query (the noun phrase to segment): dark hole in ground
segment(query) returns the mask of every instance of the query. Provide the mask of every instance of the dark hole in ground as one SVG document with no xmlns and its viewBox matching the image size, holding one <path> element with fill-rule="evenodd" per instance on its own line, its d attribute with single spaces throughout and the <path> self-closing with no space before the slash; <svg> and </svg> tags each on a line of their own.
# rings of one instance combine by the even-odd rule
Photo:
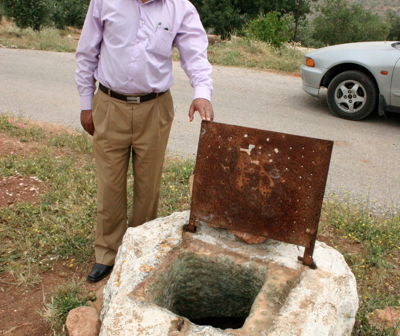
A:
<svg viewBox="0 0 400 336">
<path fill-rule="evenodd" d="M 266 279 L 266 266 L 259 266 L 253 263 L 238 264 L 232 257 L 223 255 L 209 256 L 198 255 L 184 251 L 172 260 L 170 267 L 158 275 L 150 284 L 150 302 L 167 309 L 178 315 L 185 317 L 195 324 L 202 325 L 208 325 L 222 329 L 230 328 L 235 329 L 241 328 L 249 314 L 253 303 Z"/>
<path fill-rule="evenodd" d="M 238 317 L 239 318 L 231 317 L 205 317 L 207 318 L 195 319 L 191 319 L 191 322 L 198 325 L 207 325 L 212 326 L 216 328 L 225 329 L 229 328 L 232 329 L 237 329 L 241 328 L 244 324 L 246 317 L 242 318 Z"/>
</svg>

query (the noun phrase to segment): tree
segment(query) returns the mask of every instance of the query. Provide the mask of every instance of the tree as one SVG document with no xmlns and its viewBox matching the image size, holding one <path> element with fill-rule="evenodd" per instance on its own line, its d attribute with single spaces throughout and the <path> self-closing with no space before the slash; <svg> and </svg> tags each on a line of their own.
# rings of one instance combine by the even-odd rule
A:
<svg viewBox="0 0 400 336">
<path fill-rule="evenodd" d="M 4 6 L 2 0 L 0 0 L 0 23 L 2 19 L 2 17 L 4 14 Z"/>
<path fill-rule="evenodd" d="M 309 20 L 306 18 L 300 18 L 298 25 L 296 42 L 300 42 L 303 47 L 314 48 L 320 48 L 325 46 L 325 44 L 315 38 L 314 37 L 314 29 L 313 22 Z"/>
<path fill-rule="evenodd" d="M 257 18 L 270 12 L 278 12 L 282 14 L 297 13 L 298 9 L 300 17 L 305 17 L 305 14 L 310 13 L 311 9 L 311 3 L 318 0 L 301 0 L 301 3 L 296 0 L 256 0 L 252 1 L 244 0 L 193 0 L 191 1 L 199 13 L 203 24 L 206 29 L 213 28 L 216 34 L 221 35 L 222 38 L 229 38 L 234 30 L 241 30 L 244 25 Z"/>
<path fill-rule="evenodd" d="M 29 27 L 35 30 L 40 30 L 41 26 L 45 23 L 48 17 L 49 11 L 46 1 L 40 0 L 1 0 L 4 7 L 4 12 L 5 16 L 9 17 L 13 17 L 16 24 L 19 28 L 23 29 Z"/>
<path fill-rule="evenodd" d="M 234 0 L 234 6 L 239 10 L 239 14 L 246 17 L 249 20 L 257 18 L 260 15 L 265 15 L 270 12 L 279 12 L 283 15 L 292 13 L 293 14 L 297 13 L 298 9 L 301 17 L 303 17 L 307 14 L 311 12 L 311 3 L 318 0 L 302 0 L 300 4 L 300 8 L 298 8 L 299 4 L 298 0 L 257 0 L 253 1 L 243 0 Z"/>
<path fill-rule="evenodd" d="M 313 24 L 314 32 L 314 38 L 322 42 L 327 45 L 355 42 L 385 40 L 389 31 L 389 27 L 379 15 L 365 9 L 360 5 L 349 5 L 348 0 L 323 0 L 322 4 L 318 5 L 317 9 L 320 13 L 314 20 Z"/>
<path fill-rule="evenodd" d="M 53 12 L 51 16 L 54 23 L 57 28 L 62 29 L 66 27 L 66 26 L 70 26 L 78 28 L 82 28 L 86 15 L 90 1 L 91 0 L 54 0 L 54 8 Z"/>
<path fill-rule="evenodd" d="M 208 1 L 203 1 L 203 5 L 201 6 L 200 15 L 203 25 L 207 28 L 213 28 L 215 34 L 220 35 L 222 39 L 230 39 L 232 32 L 236 29 L 241 29 L 243 22 L 243 18 L 239 14 L 238 10 L 234 7 L 231 0 L 206 0 Z"/>
</svg>

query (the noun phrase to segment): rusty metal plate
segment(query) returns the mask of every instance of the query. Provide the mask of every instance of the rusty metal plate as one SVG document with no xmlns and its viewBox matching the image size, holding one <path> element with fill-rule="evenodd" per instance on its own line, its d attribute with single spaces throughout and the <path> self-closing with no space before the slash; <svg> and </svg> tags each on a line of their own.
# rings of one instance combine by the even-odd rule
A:
<svg viewBox="0 0 400 336">
<path fill-rule="evenodd" d="M 213 122 L 202 122 L 194 179 L 189 227 L 195 225 L 197 221 L 202 221 L 211 226 L 244 232 L 306 247 L 312 255 L 317 234 L 318 226 L 333 145 L 331 141 L 298 136 Z"/>
</svg>

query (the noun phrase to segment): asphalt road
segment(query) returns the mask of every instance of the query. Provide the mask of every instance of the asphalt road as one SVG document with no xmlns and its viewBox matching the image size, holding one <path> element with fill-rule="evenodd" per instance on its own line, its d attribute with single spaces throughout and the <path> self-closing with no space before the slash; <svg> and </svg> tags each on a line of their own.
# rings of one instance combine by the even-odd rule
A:
<svg viewBox="0 0 400 336">
<path fill-rule="evenodd" d="M 300 77 L 280 75 L 264 71 L 217 66 L 213 67 L 214 86 L 213 103 L 215 114 L 215 121 L 231 124 L 330 140 L 335 142 L 328 180 L 327 191 L 349 190 L 353 195 L 361 195 L 365 198 L 369 191 L 369 199 L 389 204 L 400 202 L 400 114 L 388 114 L 387 119 L 375 116 L 361 122 L 346 121 L 332 116 L 329 112 L 323 91 L 320 100 L 315 99 L 302 91 Z M 25 50 L 4 49 L 0 50 L 0 112 L 64 125 L 71 128 L 80 129 L 80 116 L 79 99 L 74 80 L 75 63 L 73 54 Z M 199 116 L 190 124 L 187 115 L 193 92 L 186 76 L 178 64 L 174 63 L 175 84 L 172 89 L 175 104 L 177 108 L 168 150 L 186 156 L 196 154 L 200 125 Z"/>
</svg>

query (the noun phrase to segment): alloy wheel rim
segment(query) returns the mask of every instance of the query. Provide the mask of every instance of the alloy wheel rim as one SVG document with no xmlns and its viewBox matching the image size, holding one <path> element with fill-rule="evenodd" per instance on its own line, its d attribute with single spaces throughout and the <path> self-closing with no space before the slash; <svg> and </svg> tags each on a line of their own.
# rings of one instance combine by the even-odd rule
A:
<svg viewBox="0 0 400 336">
<path fill-rule="evenodd" d="M 334 96 L 337 107 L 344 112 L 349 113 L 356 113 L 360 111 L 364 107 L 367 100 L 367 94 L 364 86 L 360 83 L 354 80 L 347 80 L 342 82 L 336 87 Z"/>
</svg>

